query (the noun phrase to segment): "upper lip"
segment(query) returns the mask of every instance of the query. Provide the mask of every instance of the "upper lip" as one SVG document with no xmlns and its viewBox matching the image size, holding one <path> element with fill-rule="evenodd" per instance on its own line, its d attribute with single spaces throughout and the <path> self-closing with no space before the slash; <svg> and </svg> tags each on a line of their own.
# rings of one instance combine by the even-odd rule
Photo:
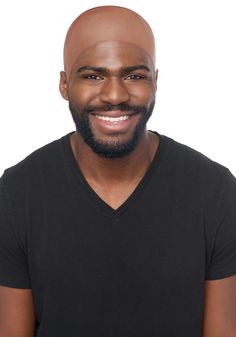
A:
<svg viewBox="0 0 236 337">
<path fill-rule="evenodd" d="M 127 116 L 127 115 L 129 116 L 135 113 L 131 111 L 123 111 L 119 110 L 115 110 L 113 111 L 104 111 L 92 112 L 93 115 L 95 115 L 107 117 L 118 117 Z"/>
</svg>

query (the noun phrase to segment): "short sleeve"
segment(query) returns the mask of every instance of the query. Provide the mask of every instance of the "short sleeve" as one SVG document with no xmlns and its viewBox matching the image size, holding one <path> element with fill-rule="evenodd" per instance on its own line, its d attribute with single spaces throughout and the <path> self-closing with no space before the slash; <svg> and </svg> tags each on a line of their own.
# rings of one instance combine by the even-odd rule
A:
<svg viewBox="0 0 236 337">
<path fill-rule="evenodd" d="M 15 219 L 18 221 L 14 221 L 14 216 L 13 210 L 6 197 L 4 193 L 3 182 L 2 184 L 3 177 L 0 180 L 0 285 L 16 288 L 30 288 L 30 283 L 27 262 L 27 258 L 24 250 L 18 238 L 14 229 L 14 225 L 21 219 Z"/>
<path fill-rule="evenodd" d="M 231 276 L 236 274 L 236 179 L 228 170 L 224 177 L 224 187 L 220 202 L 219 202 L 218 206 L 214 211 L 217 216 L 218 224 L 213 240 L 213 247 L 211 259 L 209 267 L 206 276 L 206 280 L 212 280 L 219 279 Z"/>
</svg>

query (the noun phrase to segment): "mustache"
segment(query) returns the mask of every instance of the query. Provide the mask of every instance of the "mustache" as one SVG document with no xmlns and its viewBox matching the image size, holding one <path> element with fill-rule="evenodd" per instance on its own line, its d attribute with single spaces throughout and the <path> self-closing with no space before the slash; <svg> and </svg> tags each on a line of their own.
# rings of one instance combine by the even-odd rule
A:
<svg viewBox="0 0 236 337">
<path fill-rule="evenodd" d="M 125 103 L 123 103 L 116 105 L 108 104 L 101 106 L 89 106 L 85 107 L 82 111 L 84 113 L 92 113 L 104 111 L 115 111 L 119 110 L 120 111 L 124 111 L 132 113 L 145 113 L 147 110 L 147 108 L 143 106 L 131 106 Z"/>
</svg>

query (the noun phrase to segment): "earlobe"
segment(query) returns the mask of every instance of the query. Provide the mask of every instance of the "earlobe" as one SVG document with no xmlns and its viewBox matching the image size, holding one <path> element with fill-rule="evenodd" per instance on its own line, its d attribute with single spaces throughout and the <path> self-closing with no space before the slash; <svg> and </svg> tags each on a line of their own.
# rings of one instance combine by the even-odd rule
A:
<svg viewBox="0 0 236 337">
<path fill-rule="evenodd" d="M 67 83 L 66 74 L 64 71 L 61 71 L 60 74 L 60 78 L 59 89 L 62 97 L 66 100 L 68 100 L 68 87 Z"/>
</svg>

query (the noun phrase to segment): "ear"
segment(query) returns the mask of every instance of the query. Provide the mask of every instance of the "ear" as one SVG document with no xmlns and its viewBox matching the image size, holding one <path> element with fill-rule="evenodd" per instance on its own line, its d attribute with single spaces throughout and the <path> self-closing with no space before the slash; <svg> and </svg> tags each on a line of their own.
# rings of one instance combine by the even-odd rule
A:
<svg viewBox="0 0 236 337">
<path fill-rule="evenodd" d="M 155 77 L 157 83 L 158 75 L 159 70 L 157 69 L 156 68 Z"/>
<path fill-rule="evenodd" d="M 158 74 L 159 70 L 157 69 L 156 68 L 155 75 L 155 86 L 157 90 L 157 84 Z"/>
<path fill-rule="evenodd" d="M 65 71 L 61 71 L 60 74 L 60 78 L 59 89 L 62 97 L 66 100 L 68 100 L 68 86 L 67 82 L 66 75 Z"/>
</svg>

